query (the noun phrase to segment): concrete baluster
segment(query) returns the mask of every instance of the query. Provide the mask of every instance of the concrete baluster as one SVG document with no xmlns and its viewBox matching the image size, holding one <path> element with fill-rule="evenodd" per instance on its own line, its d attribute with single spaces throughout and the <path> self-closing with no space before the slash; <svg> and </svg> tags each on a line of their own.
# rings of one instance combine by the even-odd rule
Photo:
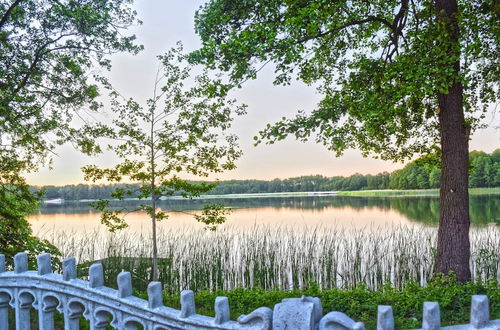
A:
<svg viewBox="0 0 500 330">
<path fill-rule="evenodd" d="M 65 330 L 79 330 L 80 328 L 79 324 L 79 320 L 83 313 L 85 309 L 83 305 L 81 303 L 74 301 L 68 301 L 64 313 L 64 318 Z"/>
<path fill-rule="evenodd" d="M 2 273 L 6 271 L 5 259 L 5 255 L 1 254 L 0 255 L 0 273 Z"/>
<path fill-rule="evenodd" d="M 8 312 L 10 297 L 5 293 L 0 293 L 0 330 L 8 330 Z M 0 274 L 6 271 L 5 260 L 5 256 L 2 254 L 0 254 Z"/>
<path fill-rule="evenodd" d="M 16 330 L 21 330 L 30 329 L 30 309 L 34 300 L 31 294 L 25 292 L 20 294 L 16 300 L 15 311 L 16 326 Z M 22 253 L 17 253 L 14 257 L 14 273 L 19 274 L 28 271 L 28 257 L 27 253 Z"/>
<path fill-rule="evenodd" d="M 182 318 L 186 318 L 194 314 L 195 314 L 195 305 L 194 292 L 190 290 L 183 290 L 181 293 L 180 299 L 181 305 L 181 316 Z"/>
<path fill-rule="evenodd" d="M 54 326 L 53 313 L 58 304 L 57 298 L 51 296 L 43 298 L 41 292 L 38 299 L 39 329 L 48 330 L 53 330 Z M 51 264 L 51 259 L 50 254 L 44 253 L 37 256 L 37 261 L 38 275 L 42 275 L 41 276 L 52 273 Z"/>
<path fill-rule="evenodd" d="M 56 308 L 59 303 L 55 297 L 50 296 L 43 298 L 41 292 L 38 298 L 38 322 L 40 329 L 47 330 L 54 330 L 54 312 Z M 38 267 L 38 275 L 42 275 L 41 276 L 52 273 L 52 267 L 50 263 L 50 254 L 44 253 L 38 256 L 36 260 Z"/>
<path fill-rule="evenodd" d="M 484 327 L 489 321 L 489 301 L 487 295 L 473 295 L 472 297 L 471 310 L 471 314 L 470 318 L 471 320 L 471 324 L 473 327 L 478 329 Z"/>
<path fill-rule="evenodd" d="M 59 302 L 55 297 L 51 296 L 45 296 L 41 301 L 38 306 L 39 322 L 39 329 L 48 330 L 54 330 L 54 312 L 59 303 Z"/>
<path fill-rule="evenodd" d="M 424 302 L 423 309 L 423 318 L 422 329 L 425 330 L 439 330 L 440 328 L 440 311 L 439 304 L 436 302 Z"/>
<path fill-rule="evenodd" d="M 121 272 L 117 277 L 117 282 L 119 293 L 119 297 L 122 298 L 126 298 L 132 295 L 132 287 L 131 276 L 130 272 Z"/>
<path fill-rule="evenodd" d="M 89 286 L 92 288 L 98 288 L 104 286 L 104 279 L 103 268 L 102 264 L 96 263 L 97 264 L 92 264 L 89 268 Z"/>
<path fill-rule="evenodd" d="M 44 253 L 37 256 L 37 259 L 38 275 L 44 275 L 52 273 L 51 264 L 51 258 L 50 254 L 46 253 Z"/>
<path fill-rule="evenodd" d="M 390 306 L 379 305 L 378 307 L 377 326 L 377 330 L 394 330 L 394 321 L 392 307 Z"/>
<path fill-rule="evenodd" d="M 148 307 L 151 309 L 155 309 L 159 307 L 163 306 L 162 287 L 160 282 L 154 281 L 156 282 L 150 282 L 147 289 L 148 295 Z"/>
<path fill-rule="evenodd" d="M 8 294 L 4 292 L 0 292 L 0 330 L 8 330 L 9 328 L 8 311 L 10 306 L 9 305 L 11 298 Z"/>
<path fill-rule="evenodd" d="M 14 270 L 16 274 L 23 273 L 21 272 L 26 272 L 28 269 L 28 257 L 27 253 L 23 253 L 17 253 L 14 257 Z"/>
<path fill-rule="evenodd" d="M 228 321 L 229 321 L 230 317 L 229 305 L 228 298 L 226 297 L 217 297 L 215 301 L 215 324 L 222 324 Z"/>
<path fill-rule="evenodd" d="M 65 258 L 63 261 L 63 279 L 64 281 L 68 281 L 72 279 L 75 279 L 77 275 L 76 263 L 76 259 L 72 257 L 70 258 Z"/>
<path fill-rule="evenodd" d="M 90 327 L 91 330 L 105 330 L 106 328 L 109 324 L 112 319 L 112 315 L 109 311 L 105 310 L 99 310 L 95 313 L 93 322 L 91 322 Z"/>
<path fill-rule="evenodd" d="M 26 292 L 22 292 L 18 295 L 18 299 L 16 301 L 15 315 L 16 321 L 16 330 L 29 330 L 31 325 L 30 318 L 30 310 L 34 301 L 34 297 L 30 293 Z"/>
</svg>

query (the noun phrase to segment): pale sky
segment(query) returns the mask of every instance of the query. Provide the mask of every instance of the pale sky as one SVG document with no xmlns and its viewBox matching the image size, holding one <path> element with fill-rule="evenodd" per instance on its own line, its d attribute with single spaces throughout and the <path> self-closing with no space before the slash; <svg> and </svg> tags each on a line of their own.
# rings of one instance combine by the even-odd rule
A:
<svg viewBox="0 0 500 330">
<path fill-rule="evenodd" d="M 284 116 L 292 116 L 299 109 L 307 110 L 312 109 L 320 98 L 314 88 L 298 83 L 284 87 L 272 85 L 273 71 L 271 67 L 262 70 L 257 80 L 246 82 L 241 89 L 234 94 L 239 101 L 248 105 L 248 114 L 237 119 L 234 124 L 234 131 L 238 134 L 244 155 L 238 161 L 236 170 L 215 175 L 210 179 L 264 179 L 285 178 L 313 174 L 319 174 L 327 176 L 347 176 L 355 173 L 372 174 L 401 168 L 404 164 L 362 157 L 359 151 L 353 150 L 347 151 L 342 157 L 336 158 L 334 153 L 329 151 L 323 146 L 313 142 L 303 143 L 291 138 L 273 145 L 265 145 L 253 146 L 253 136 L 268 123 L 272 123 Z M 154 77 L 157 67 L 156 56 L 163 53 L 174 45 L 176 41 L 181 40 L 186 51 L 196 49 L 200 44 L 198 37 L 194 32 L 194 13 L 204 1 L 200 0 L 181 1 L 177 0 L 137 0 L 136 9 L 143 24 L 132 29 L 138 38 L 138 42 L 144 45 L 145 50 L 136 56 L 121 54 L 112 57 L 113 68 L 109 76 L 113 85 L 122 95 L 143 100 L 151 96 Z M 28 183 L 35 185 L 59 185 L 83 183 L 83 176 L 80 169 L 83 165 L 95 164 L 102 166 L 112 166 L 117 160 L 109 152 L 97 157 L 84 156 L 73 150 L 71 146 L 62 146 L 56 150 L 58 155 L 54 157 L 53 170 L 43 169 L 36 173 L 28 174 Z M 488 114 L 485 122 L 489 127 L 475 133 L 470 143 L 470 150 L 479 150 L 491 152 L 500 146 L 500 114 L 494 114 L 493 110 Z"/>
</svg>

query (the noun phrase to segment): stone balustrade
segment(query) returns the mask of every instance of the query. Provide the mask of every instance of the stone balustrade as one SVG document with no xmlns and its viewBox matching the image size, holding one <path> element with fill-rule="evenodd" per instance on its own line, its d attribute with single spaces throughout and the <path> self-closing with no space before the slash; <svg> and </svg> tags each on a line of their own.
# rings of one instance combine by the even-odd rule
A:
<svg viewBox="0 0 500 330">
<path fill-rule="evenodd" d="M 14 269 L 7 272 L 4 255 L 0 255 L 0 330 L 11 329 L 14 324 L 17 330 L 31 329 L 30 310 L 35 309 L 38 314 L 38 329 L 54 329 L 54 313 L 57 311 L 63 315 L 65 330 L 79 329 L 81 316 L 89 321 L 91 329 L 105 329 L 108 325 L 117 329 L 136 329 L 140 327 L 153 330 L 172 329 L 253 329 L 324 330 L 328 329 L 343 330 L 361 330 L 366 328 L 362 322 L 356 322 L 343 313 L 331 312 L 323 316 L 320 298 L 308 297 L 286 299 L 274 306 L 274 310 L 266 307 L 259 308 L 247 315 L 242 315 L 235 321 L 230 320 L 228 297 L 217 297 L 215 301 L 215 318 L 196 314 L 194 292 L 189 290 L 182 291 L 180 297 L 181 311 L 163 305 L 162 288 L 160 282 L 151 282 L 148 287 L 148 301 L 132 296 L 131 274 L 127 272 L 120 273 L 117 278 L 117 290 L 104 286 L 103 268 L 101 264 L 94 264 L 89 268 L 88 281 L 76 279 L 76 263 L 74 258 L 68 258 L 63 261 L 63 274 L 52 273 L 50 254 L 42 254 L 37 257 L 37 271 L 28 270 L 28 257 L 26 253 L 18 253 L 14 258 Z M 500 330 L 500 320 L 489 321 L 489 305 L 487 296 L 472 296 L 470 324 L 440 328 L 440 312 L 438 304 L 433 302 L 424 303 L 422 329 L 429 330 L 445 329 L 450 330 L 480 329 L 489 330 Z M 394 330 L 394 320 L 391 306 L 378 306 L 377 330 Z"/>
</svg>

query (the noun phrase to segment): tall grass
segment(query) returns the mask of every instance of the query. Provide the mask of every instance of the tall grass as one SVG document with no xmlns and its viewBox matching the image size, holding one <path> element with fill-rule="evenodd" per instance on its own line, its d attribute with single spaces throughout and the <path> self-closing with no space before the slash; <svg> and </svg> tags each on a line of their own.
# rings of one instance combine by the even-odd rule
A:
<svg viewBox="0 0 500 330">
<path fill-rule="evenodd" d="M 196 291 L 241 288 L 288 289 L 307 287 L 313 283 L 321 288 L 354 287 L 363 284 L 370 288 L 376 289 L 390 281 L 394 286 L 400 288 L 412 280 L 424 286 L 431 277 L 437 229 L 428 227 L 383 227 L 359 229 L 335 229 L 319 227 L 298 230 L 290 227 L 255 226 L 250 229 L 222 228 L 214 232 L 189 228 L 160 232 L 158 236 L 160 280 L 171 294 L 188 288 Z M 61 250 L 64 256 L 75 256 L 80 262 L 100 260 L 104 265 L 108 285 L 113 286 L 117 273 L 126 270 L 132 272 L 135 289 L 144 290 L 150 278 L 150 263 L 151 247 L 149 235 L 124 232 L 113 234 L 105 232 L 69 233 L 53 231 L 44 235 Z M 486 280 L 493 278 L 500 279 L 500 228 L 493 226 L 471 229 L 471 267 L 474 279 Z"/>
</svg>

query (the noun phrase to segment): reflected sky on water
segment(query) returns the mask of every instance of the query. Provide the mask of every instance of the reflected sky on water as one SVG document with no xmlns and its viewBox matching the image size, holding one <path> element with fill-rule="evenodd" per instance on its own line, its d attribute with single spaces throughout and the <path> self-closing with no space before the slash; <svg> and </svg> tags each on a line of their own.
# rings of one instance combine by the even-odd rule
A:
<svg viewBox="0 0 500 330">
<path fill-rule="evenodd" d="M 187 227 L 200 228 L 204 226 L 195 221 L 192 214 L 198 213 L 205 203 L 223 203 L 232 210 L 224 226 L 239 227 L 251 227 L 255 225 L 274 225 L 292 227 L 299 229 L 303 227 L 317 227 L 356 228 L 398 226 L 436 226 L 439 216 L 439 202 L 437 197 L 358 197 L 336 196 L 311 196 L 307 197 L 238 198 L 183 200 L 166 200 L 160 202 L 160 207 L 166 211 L 170 211 L 170 218 L 159 223 L 159 229 L 183 229 Z M 42 236 L 54 230 L 72 232 L 102 230 L 104 226 L 100 223 L 99 216 L 86 202 L 67 202 L 61 205 L 44 205 L 37 214 L 30 216 L 29 220 L 33 227 L 34 232 Z M 489 195 L 484 196 L 470 196 L 470 212 L 473 225 L 482 226 L 491 223 L 500 224 L 500 195 Z M 136 212 L 128 215 L 126 219 L 132 232 L 150 232 L 150 221 L 147 214 Z M 113 202 L 114 207 L 125 207 L 132 209 L 141 203 L 137 201 Z"/>
</svg>

